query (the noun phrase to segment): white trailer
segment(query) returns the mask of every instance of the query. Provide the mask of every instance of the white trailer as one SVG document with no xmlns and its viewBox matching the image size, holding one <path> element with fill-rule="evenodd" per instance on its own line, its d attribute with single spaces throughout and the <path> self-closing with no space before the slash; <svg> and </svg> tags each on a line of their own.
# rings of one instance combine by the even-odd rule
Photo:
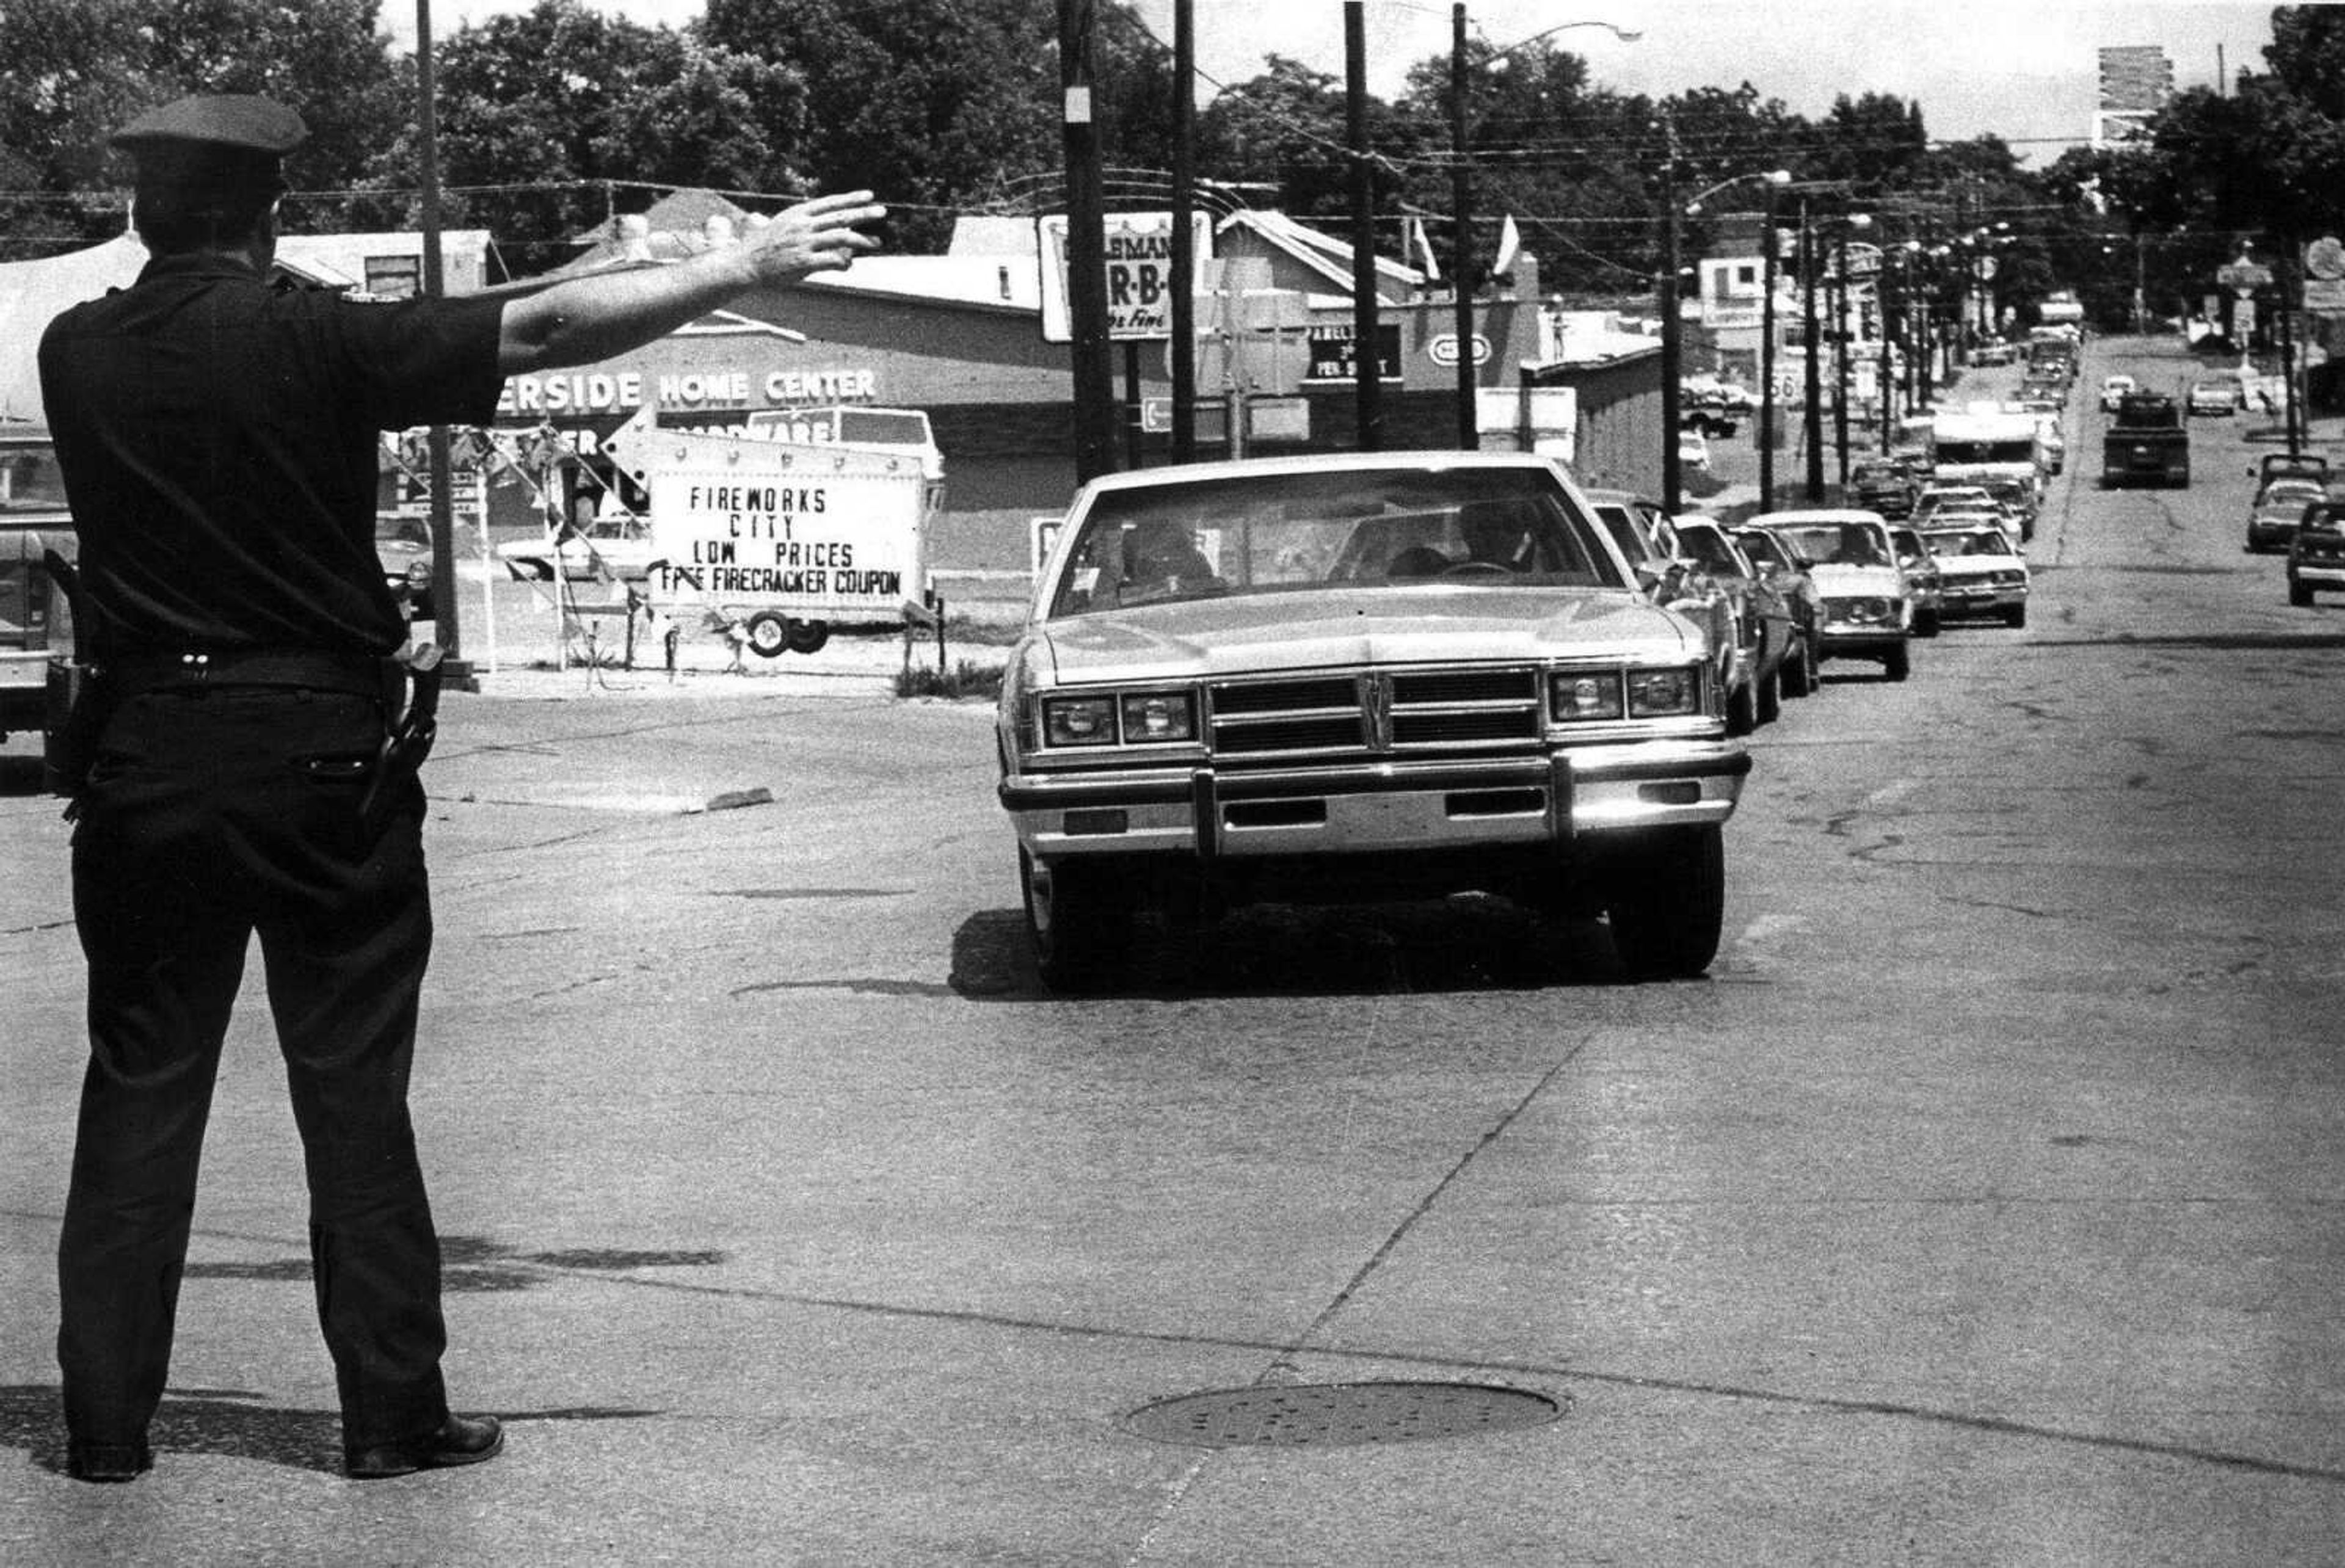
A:
<svg viewBox="0 0 2345 1568">
<path fill-rule="evenodd" d="M 746 628 L 750 648 L 769 658 L 787 650 L 811 652 L 827 640 L 831 625 L 903 624 L 921 619 L 929 592 L 927 557 L 929 528 L 940 478 L 925 454 L 899 444 L 865 445 L 835 440 L 803 441 L 657 427 L 646 410 L 604 440 L 604 450 L 649 494 L 653 560 L 645 584 L 653 604 L 680 622 L 679 610 L 697 608 Z"/>
</svg>

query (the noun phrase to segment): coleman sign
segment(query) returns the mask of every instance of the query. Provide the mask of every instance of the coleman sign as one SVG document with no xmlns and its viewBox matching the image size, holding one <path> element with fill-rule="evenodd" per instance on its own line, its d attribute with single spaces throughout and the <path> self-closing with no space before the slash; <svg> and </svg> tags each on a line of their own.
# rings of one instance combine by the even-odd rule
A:
<svg viewBox="0 0 2345 1568">
<path fill-rule="evenodd" d="M 799 619 L 854 623 L 897 620 L 919 602 L 926 585 L 927 484 L 918 455 L 838 442 L 801 443 L 657 428 L 641 414 L 604 440 L 604 452 L 649 492 L 653 561 L 646 581 L 655 602 L 697 603 L 740 611 L 774 610 Z"/>
<path fill-rule="evenodd" d="M 1103 260 L 1109 336 L 1113 340 L 1168 340 L 1172 335 L 1173 221 L 1170 213 L 1112 213 L 1105 217 Z M 1073 336 L 1067 280 L 1069 268 L 1068 220 L 1063 214 L 1038 217 L 1043 338 L 1050 342 L 1071 342 Z M 1193 215 L 1193 264 L 1200 277 L 1211 252 L 1212 220 L 1208 214 Z"/>
</svg>

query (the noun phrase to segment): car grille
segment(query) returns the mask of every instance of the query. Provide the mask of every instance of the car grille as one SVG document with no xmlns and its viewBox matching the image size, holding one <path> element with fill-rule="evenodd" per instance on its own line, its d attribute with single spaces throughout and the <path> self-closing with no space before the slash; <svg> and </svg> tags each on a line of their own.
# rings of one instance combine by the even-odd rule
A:
<svg viewBox="0 0 2345 1568">
<path fill-rule="evenodd" d="M 1439 670 L 1369 671 L 1211 683 L 1207 691 L 1212 750 L 1219 757 L 1408 754 L 1537 744 L 1543 731 L 1538 671 L 1528 665 Z"/>
</svg>

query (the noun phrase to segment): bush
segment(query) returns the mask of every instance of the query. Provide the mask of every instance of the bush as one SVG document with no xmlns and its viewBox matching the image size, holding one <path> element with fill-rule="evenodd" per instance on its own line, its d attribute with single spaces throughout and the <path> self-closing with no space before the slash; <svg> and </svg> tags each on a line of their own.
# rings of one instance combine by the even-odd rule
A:
<svg viewBox="0 0 2345 1568">
<path fill-rule="evenodd" d="M 951 700 L 978 699 L 992 702 L 1000 697 L 1005 672 L 1001 665 L 979 665 L 967 659 L 958 660 L 949 673 L 922 665 L 908 664 L 898 672 L 894 683 L 895 694 L 901 698 L 929 697 Z"/>
</svg>

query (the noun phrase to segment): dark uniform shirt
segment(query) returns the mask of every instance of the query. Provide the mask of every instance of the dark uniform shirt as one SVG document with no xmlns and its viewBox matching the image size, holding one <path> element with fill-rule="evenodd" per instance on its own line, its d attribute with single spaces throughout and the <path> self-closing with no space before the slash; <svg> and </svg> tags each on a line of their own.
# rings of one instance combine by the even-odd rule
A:
<svg viewBox="0 0 2345 1568">
<path fill-rule="evenodd" d="M 378 432 L 431 423 L 487 423 L 502 386 L 496 360 L 502 301 L 493 298 L 360 303 L 330 290 L 272 286 L 231 257 L 188 254 L 153 259 L 132 287 L 72 308 L 50 323 L 38 350 L 44 400 L 80 545 L 79 568 L 91 607 L 93 652 L 100 659 L 192 651 L 300 650 L 373 656 L 396 650 L 407 631 L 381 574 L 372 538 L 378 491 Z"/>
</svg>

